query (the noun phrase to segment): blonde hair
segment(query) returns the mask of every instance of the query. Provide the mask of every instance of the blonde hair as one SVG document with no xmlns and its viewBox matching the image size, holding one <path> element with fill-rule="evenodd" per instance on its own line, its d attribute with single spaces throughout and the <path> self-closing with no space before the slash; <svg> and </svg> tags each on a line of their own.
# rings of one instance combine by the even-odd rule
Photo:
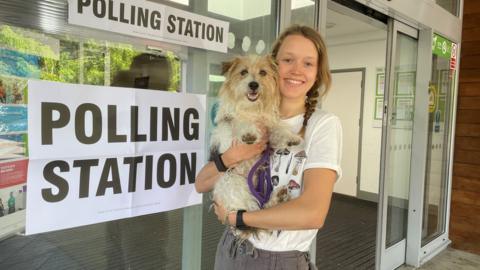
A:
<svg viewBox="0 0 480 270">
<path fill-rule="evenodd" d="M 300 35 L 310 40 L 314 44 L 318 54 L 318 58 L 316 80 L 311 88 L 307 93 L 307 97 L 305 101 L 305 111 L 303 125 L 300 134 L 304 134 L 306 126 L 310 117 L 314 112 L 319 99 L 325 96 L 329 91 L 331 84 L 331 76 L 328 61 L 327 51 L 325 43 L 320 34 L 314 29 L 308 26 L 296 25 L 292 25 L 283 31 L 277 39 L 273 46 L 272 52 L 271 53 L 273 58 L 276 59 L 278 52 L 286 37 L 293 35 Z"/>
</svg>

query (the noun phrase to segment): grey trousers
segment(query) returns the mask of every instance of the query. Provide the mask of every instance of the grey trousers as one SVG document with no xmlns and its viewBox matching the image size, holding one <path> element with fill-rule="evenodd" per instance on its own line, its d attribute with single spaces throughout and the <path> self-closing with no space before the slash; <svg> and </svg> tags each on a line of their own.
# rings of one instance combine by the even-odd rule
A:
<svg viewBox="0 0 480 270">
<path fill-rule="evenodd" d="M 310 257 L 308 252 L 295 251 L 284 251 L 280 252 L 270 251 L 254 248 L 252 244 L 247 240 L 240 241 L 227 229 L 223 234 L 218 245 L 215 260 L 215 270 L 285 270 L 315 270 L 317 269 L 314 264 L 310 263 Z"/>
</svg>

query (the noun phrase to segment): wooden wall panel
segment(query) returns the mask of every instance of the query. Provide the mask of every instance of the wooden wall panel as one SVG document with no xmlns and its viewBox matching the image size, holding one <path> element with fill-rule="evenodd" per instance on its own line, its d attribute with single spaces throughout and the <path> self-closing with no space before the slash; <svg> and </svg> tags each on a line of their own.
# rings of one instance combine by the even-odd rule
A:
<svg viewBox="0 0 480 270">
<path fill-rule="evenodd" d="M 474 27 L 476 28 L 464 28 L 463 31 L 462 37 L 462 41 L 468 42 L 469 41 L 479 41 L 480 39 L 480 28 Z"/>
<path fill-rule="evenodd" d="M 457 111 L 457 123 L 480 123 L 480 109 L 476 109 L 479 107 L 472 109 L 467 109 L 459 108 Z"/>
<path fill-rule="evenodd" d="M 480 97 L 478 96 L 473 96 L 465 97 L 459 96 L 458 101 L 458 109 L 468 109 L 472 110 L 479 109 L 480 107 Z"/>
<path fill-rule="evenodd" d="M 468 123 L 468 124 L 457 123 L 456 128 L 456 136 L 462 136 L 479 137 L 480 135 L 480 124 L 472 124 Z"/>
<path fill-rule="evenodd" d="M 463 28 L 473 28 L 479 25 L 480 25 L 480 13 L 473 13 L 469 14 L 465 14 L 463 18 Z"/>
<path fill-rule="evenodd" d="M 463 57 L 461 61 L 461 68 L 468 69 L 473 69 L 478 67 L 478 63 L 480 62 L 480 54 L 473 54 L 473 53 L 469 55 L 466 57 L 468 55 L 463 55 Z"/>
<path fill-rule="evenodd" d="M 469 190 L 476 193 L 480 193 L 480 178 L 467 178 L 459 176 L 454 176 L 453 179 L 452 188 L 455 190 Z M 476 216 L 480 217 L 480 214 Z"/>
<path fill-rule="evenodd" d="M 460 64 L 459 84 L 455 146 L 452 187 L 450 225 L 450 238 L 453 242 L 452 246 L 458 249 L 480 254 L 480 0 L 464 0 L 464 12 Z"/>
<path fill-rule="evenodd" d="M 455 142 L 455 149 L 458 150 L 476 151 L 480 151 L 480 138 L 474 137 L 461 137 L 457 136 Z"/>
<path fill-rule="evenodd" d="M 453 175 L 456 176 L 464 177 L 469 178 L 477 178 L 480 174 L 480 166 L 473 165 L 469 164 L 459 163 L 455 162 L 453 168 Z"/>
<path fill-rule="evenodd" d="M 480 1 L 476 0 L 464 0 L 464 14 L 479 14 L 480 12 Z"/>
<path fill-rule="evenodd" d="M 463 216 L 470 216 L 473 218 L 478 218 L 478 215 L 473 215 L 475 212 L 480 211 L 480 197 L 478 197 L 476 192 L 460 190 L 456 190 L 456 192 L 452 194 L 452 202 L 460 204 L 463 204 L 469 207 L 464 208 L 471 210 Z"/>
<path fill-rule="evenodd" d="M 455 160 L 456 162 L 460 162 L 463 164 L 471 164 L 480 165 L 480 152 L 478 151 L 468 151 L 455 150 Z"/>
<path fill-rule="evenodd" d="M 480 66 L 474 69 L 461 69 L 460 76 L 460 82 L 464 83 L 467 82 L 479 82 L 480 84 Z"/>
<path fill-rule="evenodd" d="M 470 83 L 460 82 L 459 87 L 459 97 L 476 96 L 480 96 L 480 83 Z M 479 50 L 480 52 L 480 48 L 479 46 Z M 463 57 L 462 60 L 463 62 Z"/>
<path fill-rule="evenodd" d="M 468 42 L 462 41 L 462 45 L 461 54 L 462 57 L 472 55 L 479 55 L 480 53 L 480 44 L 479 42 L 471 41 Z"/>
</svg>

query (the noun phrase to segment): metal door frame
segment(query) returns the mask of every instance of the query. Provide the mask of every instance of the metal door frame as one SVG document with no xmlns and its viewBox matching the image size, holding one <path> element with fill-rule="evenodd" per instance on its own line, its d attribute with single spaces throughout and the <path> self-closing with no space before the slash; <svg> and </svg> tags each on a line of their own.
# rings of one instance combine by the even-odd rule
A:
<svg viewBox="0 0 480 270">
<path fill-rule="evenodd" d="M 394 91 L 395 62 L 394 62 L 397 50 L 396 46 L 398 34 L 401 33 L 418 40 L 419 35 L 418 30 L 393 19 L 389 17 L 388 27 L 387 50 L 385 76 L 385 82 L 386 88 L 384 92 L 384 108 L 382 124 L 382 135 L 380 167 L 379 198 L 377 226 L 376 261 L 376 270 L 387 270 L 394 269 L 406 262 L 406 238 L 386 249 L 387 214 L 388 206 L 388 197 L 386 193 L 389 189 L 388 188 L 385 176 L 387 163 L 389 165 L 390 150 L 389 145 L 391 133 L 389 131 L 389 124 L 393 111 L 391 108 L 393 104 L 393 95 L 389 94 Z M 416 72 L 418 79 L 418 68 Z M 414 124 L 416 119 L 414 117 Z M 417 87 L 416 92 L 419 90 Z"/>
</svg>

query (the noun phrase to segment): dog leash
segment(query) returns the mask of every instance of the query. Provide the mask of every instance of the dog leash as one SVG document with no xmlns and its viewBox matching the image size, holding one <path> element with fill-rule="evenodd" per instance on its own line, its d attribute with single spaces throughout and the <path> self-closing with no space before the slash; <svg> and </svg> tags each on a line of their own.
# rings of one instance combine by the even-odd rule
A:
<svg viewBox="0 0 480 270">
<path fill-rule="evenodd" d="M 260 159 L 254 164 L 249 172 L 247 179 L 249 189 L 252 194 L 257 200 L 261 208 L 263 208 L 265 204 L 270 198 L 273 188 L 271 181 L 270 170 L 270 154 L 271 150 L 268 146 L 263 153 Z M 255 187 L 253 183 L 254 176 L 257 172 L 258 179 L 257 184 Z M 262 166 L 264 168 L 259 168 Z"/>
</svg>

